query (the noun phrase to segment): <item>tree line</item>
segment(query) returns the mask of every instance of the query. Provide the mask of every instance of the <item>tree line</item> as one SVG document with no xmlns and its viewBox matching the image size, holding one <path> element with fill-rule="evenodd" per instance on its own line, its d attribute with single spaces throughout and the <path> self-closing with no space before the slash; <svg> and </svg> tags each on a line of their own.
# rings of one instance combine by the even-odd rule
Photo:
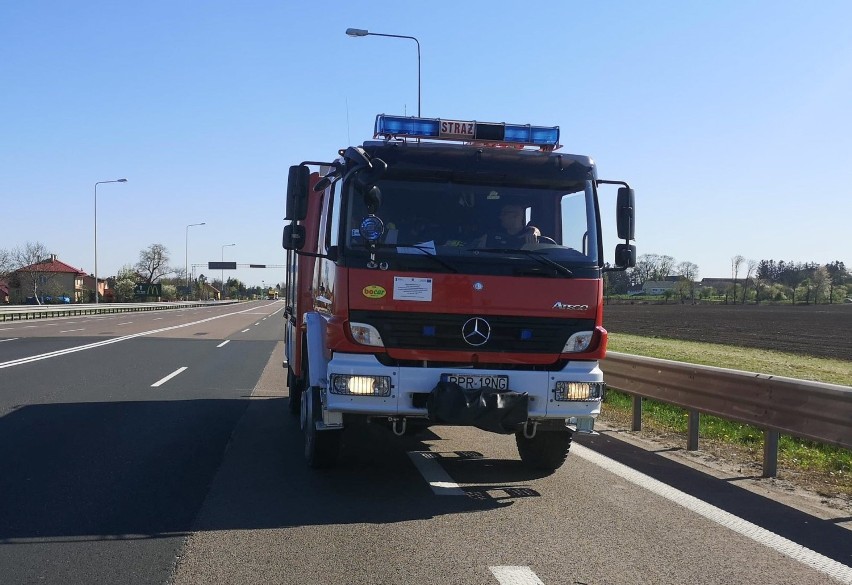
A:
<svg viewBox="0 0 852 585">
<path fill-rule="evenodd" d="M 731 257 L 731 278 L 721 278 L 710 281 L 699 279 L 699 267 L 690 261 L 678 262 L 672 256 L 656 254 L 644 254 L 638 258 L 635 267 L 624 272 L 605 272 L 605 289 L 607 295 L 627 295 L 641 289 L 647 282 L 671 282 L 672 286 L 666 289 L 664 296 L 666 300 L 673 297 L 681 302 L 713 299 L 717 301 L 732 304 L 759 303 L 763 302 L 816 304 L 842 302 L 852 294 L 852 276 L 842 261 L 837 260 L 827 263 L 762 260 L 747 260 L 742 254 Z"/>
</svg>

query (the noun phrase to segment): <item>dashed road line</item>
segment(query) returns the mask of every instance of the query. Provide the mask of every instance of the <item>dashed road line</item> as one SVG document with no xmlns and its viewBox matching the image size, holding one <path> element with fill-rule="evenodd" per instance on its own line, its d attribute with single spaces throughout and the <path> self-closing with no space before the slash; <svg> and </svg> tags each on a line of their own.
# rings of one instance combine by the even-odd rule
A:
<svg viewBox="0 0 852 585">
<path fill-rule="evenodd" d="M 215 347 L 220 348 L 222 347 L 230 342 L 230 340 L 226 340 L 224 341 Z"/>
<path fill-rule="evenodd" d="M 70 348 L 12 360 L 4 362 L 0 362 L 0 369 L 18 366 L 42 360 L 96 348 L 102 346 L 121 342 L 136 338 L 192 326 L 222 318 L 236 315 L 245 314 L 249 309 L 223 314 L 187 323 L 136 333 Z"/>
<path fill-rule="evenodd" d="M 79 331 L 83 331 L 86 329 L 84 328 L 79 328 L 81 329 L 63 330 L 58 332 L 60 333 L 75 332 Z"/>
<path fill-rule="evenodd" d="M 438 462 L 439 455 L 429 451 L 412 451 L 407 453 L 415 466 L 430 486 L 432 490 L 436 495 L 449 496 L 467 495 L 452 478 L 440 465 Z"/>
<path fill-rule="evenodd" d="M 488 568 L 501 585 L 545 585 L 537 576 L 528 566 L 493 566 Z"/>
<path fill-rule="evenodd" d="M 7 338 L 5 339 L 0 339 L 0 343 L 4 342 L 11 341 L 19 339 L 20 338 Z"/>
<path fill-rule="evenodd" d="M 249 331 L 251 329 L 249 328 L 243 330 L 240 332 L 244 333 Z"/>
<path fill-rule="evenodd" d="M 151 385 L 152 388 L 161 386 L 161 385 L 170 380 L 184 371 L 188 369 L 188 367 L 182 367 L 180 368 Z"/>
</svg>

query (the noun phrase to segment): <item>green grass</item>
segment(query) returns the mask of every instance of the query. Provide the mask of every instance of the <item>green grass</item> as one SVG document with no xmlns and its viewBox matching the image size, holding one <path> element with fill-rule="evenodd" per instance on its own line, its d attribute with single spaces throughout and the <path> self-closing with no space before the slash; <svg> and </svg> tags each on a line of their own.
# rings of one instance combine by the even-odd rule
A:
<svg viewBox="0 0 852 585">
<path fill-rule="evenodd" d="M 622 334 L 610 334 L 608 349 L 617 352 L 727 368 L 736 363 L 735 369 L 789 377 L 852 386 L 852 368 L 848 361 L 807 357 L 781 352 L 743 348 L 704 343 L 679 341 Z M 824 475 L 826 481 L 848 495 L 852 495 L 852 451 L 783 435 L 779 438 L 779 465 L 800 471 L 812 471 Z M 763 431 L 755 427 L 703 414 L 700 419 L 699 434 L 701 438 L 727 442 L 753 450 L 762 451 Z M 646 399 L 643 403 L 643 421 L 655 428 L 681 433 L 687 433 L 688 413 L 682 408 Z M 630 412 L 633 400 L 629 395 L 613 390 L 607 390 L 606 407 L 624 412 Z"/>
</svg>

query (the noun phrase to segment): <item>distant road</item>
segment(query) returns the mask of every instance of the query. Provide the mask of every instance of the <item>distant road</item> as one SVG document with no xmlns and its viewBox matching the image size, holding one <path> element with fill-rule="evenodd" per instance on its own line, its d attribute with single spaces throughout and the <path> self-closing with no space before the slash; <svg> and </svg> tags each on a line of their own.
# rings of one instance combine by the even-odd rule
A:
<svg viewBox="0 0 852 585">
<path fill-rule="evenodd" d="M 340 467 L 318 473 L 304 466 L 298 421 L 287 414 L 283 367 L 281 302 L 261 301 L 233 306 L 103 317 L 48 319 L 0 332 L 0 583 L 184 584 L 195 583 L 421 583 L 425 584 L 704 583 L 795 584 L 852 583 L 850 519 L 824 519 L 737 487 L 734 477 L 726 482 L 616 439 L 617 432 L 579 438 L 566 466 L 548 477 L 522 468 L 511 437 L 441 426 L 416 438 L 397 439 L 380 427 L 347 431 Z"/>
</svg>

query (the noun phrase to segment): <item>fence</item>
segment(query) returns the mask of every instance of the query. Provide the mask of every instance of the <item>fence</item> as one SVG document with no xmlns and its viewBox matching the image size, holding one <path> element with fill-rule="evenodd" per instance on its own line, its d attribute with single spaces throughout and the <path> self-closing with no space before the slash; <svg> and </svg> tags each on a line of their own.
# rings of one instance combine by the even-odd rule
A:
<svg viewBox="0 0 852 585">
<path fill-rule="evenodd" d="M 725 419 L 752 425 L 764 431 L 763 477 L 774 477 L 777 473 L 778 436 L 782 433 L 852 450 L 852 387 L 833 384 L 828 384 L 638 356 L 609 352 L 601 364 L 607 385 L 633 395 L 632 430 L 641 431 L 642 398 L 646 397 L 681 407 L 689 411 L 687 450 L 698 450 L 698 425 L 701 412 Z"/>
</svg>

